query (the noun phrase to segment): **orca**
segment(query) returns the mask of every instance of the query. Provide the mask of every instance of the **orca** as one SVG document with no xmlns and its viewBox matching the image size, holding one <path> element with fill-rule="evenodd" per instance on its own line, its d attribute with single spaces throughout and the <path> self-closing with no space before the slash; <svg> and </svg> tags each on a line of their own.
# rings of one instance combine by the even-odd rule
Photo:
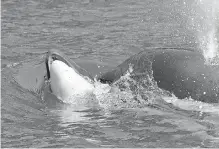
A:
<svg viewBox="0 0 219 149">
<path fill-rule="evenodd" d="M 63 54 L 60 52 L 55 50 L 51 50 L 47 52 L 45 63 L 46 64 L 47 76 L 46 74 L 47 78 L 48 81 L 49 79 L 51 92 L 59 99 L 63 101 L 74 100 L 74 97 L 88 95 L 92 94 L 94 89 L 93 80 L 92 76 L 84 69 L 79 66 L 73 61 L 72 61 Z"/>
<path fill-rule="evenodd" d="M 133 71 L 131 72 L 131 76 L 136 76 L 133 78 L 141 78 L 150 75 L 156 83 L 158 87 L 164 90 L 174 94 L 177 98 L 182 99 L 187 98 L 191 98 L 195 100 L 210 103 L 218 103 L 219 99 L 219 65 L 210 65 L 206 64 L 205 60 L 202 54 L 194 51 L 177 49 L 157 48 L 143 51 L 129 58 L 112 70 L 102 74 L 97 78 L 100 82 L 105 83 L 112 84 L 126 74 L 130 66 L 132 66 Z"/>
</svg>

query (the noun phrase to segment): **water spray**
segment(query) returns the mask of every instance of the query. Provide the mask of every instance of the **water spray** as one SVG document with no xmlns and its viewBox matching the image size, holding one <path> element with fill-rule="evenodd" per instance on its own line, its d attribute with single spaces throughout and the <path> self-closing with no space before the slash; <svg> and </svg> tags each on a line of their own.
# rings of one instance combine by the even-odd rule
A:
<svg viewBox="0 0 219 149">
<path fill-rule="evenodd" d="M 194 0 L 192 4 L 187 1 L 184 1 L 184 7 L 185 5 L 186 9 L 184 12 L 187 16 L 189 19 L 188 27 L 194 31 L 197 37 L 197 41 L 201 51 L 199 52 L 203 53 L 203 55 L 205 59 L 207 64 L 219 64 L 219 0 Z"/>
<path fill-rule="evenodd" d="M 198 7 L 197 13 L 198 17 L 199 15 L 200 21 L 197 22 L 196 26 L 198 33 L 198 38 L 200 45 L 200 47 L 206 60 L 206 63 L 209 64 L 219 64 L 219 45 L 218 47 L 219 42 L 218 37 L 219 39 L 219 1 L 217 0 L 210 0 L 212 1 L 206 0 L 197 0 L 196 3 Z"/>
</svg>

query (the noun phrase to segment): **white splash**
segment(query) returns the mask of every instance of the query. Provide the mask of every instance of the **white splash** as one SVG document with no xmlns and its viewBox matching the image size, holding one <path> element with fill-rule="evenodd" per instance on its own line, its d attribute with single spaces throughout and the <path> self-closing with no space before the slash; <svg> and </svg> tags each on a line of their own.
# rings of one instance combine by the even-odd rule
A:
<svg viewBox="0 0 219 149">
<path fill-rule="evenodd" d="M 178 107 L 185 110 L 194 111 L 206 112 L 210 113 L 219 114 L 219 106 L 218 104 L 214 104 L 204 103 L 200 101 L 196 101 L 191 98 L 179 99 L 173 95 L 171 96 L 173 97 L 166 97 L 168 96 L 161 97 L 168 103 L 170 103 L 177 107 Z"/>
</svg>

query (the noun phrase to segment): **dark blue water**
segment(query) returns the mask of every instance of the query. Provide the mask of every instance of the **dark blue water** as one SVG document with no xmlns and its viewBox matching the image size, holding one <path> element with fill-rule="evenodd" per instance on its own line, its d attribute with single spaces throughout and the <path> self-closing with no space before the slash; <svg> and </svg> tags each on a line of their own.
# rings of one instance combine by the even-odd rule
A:
<svg viewBox="0 0 219 149">
<path fill-rule="evenodd" d="M 157 90 L 144 90 L 148 100 L 138 103 L 133 97 L 129 90 L 120 93 L 115 87 L 112 92 L 106 92 L 108 88 L 99 84 L 96 90 L 100 104 L 83 107 L 60 103 L 52 94 L 44 95 L 41 89 L 43 75 L 45 70 L 44 65 L 45 52 L 51 49 L 58 49 L 64 53 L 95 76 L 116 66 L 132 55 L 140 51 L 158 47 L 184 49 L 203 51 L 203 46 L 209 45 L 216 47 L 217 42 L 211 42 L 202 37 L 219 37 L 217 30 L 218 26 L 217 21 L 218 7 L 214 4 L 213 19 L 204 8 L 209 9 L 211 5 L 199 5 L 198 1 L 191 0 L 187 1 L 171 0 L 162 1 L 158 0 L 119 0 L 78 0 L 74 1 L 62 0 L 44 0 L 40 1 L 32 0 L 27 1 L 21 0 L 3 0 L 2 6 L 1 83 L 1 147 L 52 147 L 179 147 L 219 147 L 219 105 L 196 102 L 191 99 L 178 100 L 174 95 L 170 96 L 157 94 Z M 136 96 L 137 100 L 142 101 L 141 96 Z M 120 100 L 125 98 L 128 102 L 124 103 Z M 200 19 L 202 15 L 206 19 Z M 217 28 L 211 31 L 212 27 Z"/>
</svg>

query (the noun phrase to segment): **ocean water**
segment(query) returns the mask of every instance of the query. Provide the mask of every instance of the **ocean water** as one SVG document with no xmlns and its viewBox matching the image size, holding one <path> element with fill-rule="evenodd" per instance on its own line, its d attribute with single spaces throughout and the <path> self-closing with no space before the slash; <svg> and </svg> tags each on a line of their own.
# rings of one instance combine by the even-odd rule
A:
<svg viewBox="0 0 219 149">
<path fill-rule="evenodd" d="M 96 0 L 38 0 L 3 0 L 1 10 L 2 14 L 1 49 L 1 147 L 10 148 L 14 147 L 18 148 L 69 147 L 73 148 L 78 147 L 205 147 L 219 147 L 219 104 L 208 104 L 187 99 L 179 100 L 175 96 L 159 95 L 155 85 L 153 90 L 147 89 L 138 94 L 147 96 L 147 100 L 139 96 L 135 96 L 128 90 L 121 92 L 115 87 L 113 89 L 97 83 L 96 93 L 100 104 L 93 104 L 86 106 L 79 106 L 61 103 L 53 94 L 45 94 L 46 86 L 42 92 L 44 81 L 45 68 L 44 61 L 46 52 L 51 49 L 57 49 L 61 51 L 94 76 L 98 75 L 116 66 L 131 56 L 141 51 L 153 48 L 174 49 L 185 49 L 202 52 L 210 63 L 217 63 L 218 57 L 219 19 L 218 0 L 209 1 L 205 0 L 190 0 L 186 1 L 176 0 Z M 120 83 L 126 84 L 130 77 L 121 78 Z M 124 104 L 123 99 L 129 101 Z"/>
</svg>

